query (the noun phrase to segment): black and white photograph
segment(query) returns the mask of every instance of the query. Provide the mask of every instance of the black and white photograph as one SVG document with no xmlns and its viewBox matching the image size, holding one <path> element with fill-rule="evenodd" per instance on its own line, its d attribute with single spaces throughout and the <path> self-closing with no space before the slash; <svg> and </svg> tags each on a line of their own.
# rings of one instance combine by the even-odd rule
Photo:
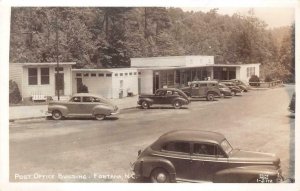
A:
<svg viewBox="0 0 300 191">
<path fill-rule="evenodd" d="M 78 186 L 90 185 L 110 188 L 108 183 L 125 183 L 139 190 L 143 188 L 150 190 L 159 183 L 165 183 L 175 189 L 175 182 L 196 189 L 213 189 L 220 184 L 226 189 L 233 185 L 238 191 L 254 185 L 263 190 L 276 189 L 299 190 L 296 159 L 297 142 L 296 107 L 296 45 L 298 4 L 295 0 L 281 6 L 278 0 L 268 6 L 251 4 L 238 7 L 234 4 L 220 5 L 216 3 L 169 5 L 108 5 L 40 5 L 4 4 L 8 24 L 5 28 L 9 36 L 1 35 L 2 46 L 6 56 L 2 64 L 6 65 L 5 78 L 1 77 L 2 94 L 7 94 L 2 102 L 7 108 L 0 111 L 7 116 L 1 118 L 1 130 L 2 140 L 1 160 L 4 165 L 3 186 L 0 190 L 17 190 L 24 184 L 23 190 L 39 190 L 49 184 L 57 190 L 65 190 L 63 185 L 71 185 L 72 191 Z"/>
</svg>

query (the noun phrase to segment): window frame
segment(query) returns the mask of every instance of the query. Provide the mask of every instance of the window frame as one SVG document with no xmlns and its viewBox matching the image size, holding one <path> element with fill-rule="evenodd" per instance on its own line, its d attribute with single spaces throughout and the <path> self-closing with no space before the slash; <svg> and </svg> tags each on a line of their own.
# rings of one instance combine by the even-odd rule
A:
<svg viewBox="0 0 300 191">
<path fill-rule="evenodd" d="M 193 156 L 204 157 L 209 157 L 218 158 L 217 151 L 218 151 L 217 148 L 219 146 L 213 143 L 203 142 L 194 142 L 192 146 L 191 153 Z M 196 144 L 203 145 L 207 145 L 205 146 L 209 145 L 214 147 L 214 153 L 213 155 L 207 154 L 203 154 L 195 153 L 195 146 Z"/>
<path fill-rule="evenodd" d="M 38 85 L 38 68 L 28 68 L 28 85 Z M 36 72 L 36 74 L 34 75 L 30 75 L 30 70 L 35 70 Z M 34 79 L 34 82 L 36 83 L 31 83 L 33 82 L 29 79 Z"/>
<path fill-rule="evenodd" d="M 41 85 L 49 85 L 50 83 L 50 71 L 49 67 L 42 67 L 44 68 L 40 68 L 40 78 L 41 76 L 40 81 Z M 48 75 L 43 74 L 42 70 L 44 69 L 47 69 L 48 71 Z M 43 78 L 44 78 L 47 77 L 46 84 L 44 81 L 43 83 Z"/>
<path fill-rule="evenodd" d="M 191 148 L 191 143 L 187 141 L 171 141 L 166 143 L 161 147 L 160 151 L 163 152 L 178 154 L 187 155 L 191 155 L 192 147 Z M 177 143 L 185 143 L 189 145 L 189 152 L 187 153 L 188 152 L 174 151 L 170 150 L 166 150 L 165 147 L 170 144 L 175 144 Z"/>
</svg>

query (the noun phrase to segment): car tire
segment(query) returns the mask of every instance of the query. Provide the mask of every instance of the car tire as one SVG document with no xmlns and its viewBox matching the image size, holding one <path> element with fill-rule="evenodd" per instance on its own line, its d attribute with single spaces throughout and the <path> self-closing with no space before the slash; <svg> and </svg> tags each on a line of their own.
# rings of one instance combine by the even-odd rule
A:
<svg viewBox="0 0 300 191">
<path fill-rule="evenodd" d="M 96 120 L 100 121 L 104 119 L 105 117 L 105 115 L 103 114 L 96 114 L 95 117 Z"/>
<path fill-rule="evenodd" d="M 147 101 L 143 101 L 141 104 L 141 107 L 144 109 L 148 109 L 150 106 L 148 102 Z"/>
<path fill-rule="evenodd" d="M 174 108 L 176 109 L 180 109 L 182 105 L 180 101 L 178 100 L 176 100 L 173 104 Z"/>
<path fill-rule="evenodd" d="M 206 96 L 207 101 L 214 101 L 214 94 L 211 93 L 207 94 L 207 98 Z"/>
<path fill-rule="evenodd" d="M 63 117 L 61 112 L 57 110 L 54 110 L 52 113 L 52 119 L 57 120 L 61 120 Z"/>
<path fill-rule="evenodd" d="M 157 168 L 153 170 L 150 176 L 150 181 L 153 183 L 166 183 L 170 182 L 170 178 L 169 174 L 165 169 L 161 168 Z"/>
<path fill-rule="evenodd" d="M 222 98 L 225 98 L 225 96 L 222 92 L 220 97 Z"/>
</svg>

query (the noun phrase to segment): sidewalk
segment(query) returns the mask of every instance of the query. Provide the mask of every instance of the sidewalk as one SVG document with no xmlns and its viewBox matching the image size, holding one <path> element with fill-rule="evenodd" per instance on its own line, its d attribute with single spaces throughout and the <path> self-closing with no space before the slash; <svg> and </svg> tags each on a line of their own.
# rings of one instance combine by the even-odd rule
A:
<svg viewBox="0 0 300 191">
<path fill-rule="evenodd" d="M 47 111 L 48 105 L 44 104 L 46 105 L 42 105 L 22 106 L 13 106 L 9 107 L 9 120 L 11 121 L 15 120 L 28 119 L 37 118 L 46 117 L 46 113 Z M 137 102 L 138 96 L 135 96 L 131 97 L 127 97 L 120 99 L 109 99 L 112 103 L 116 104 L 120 110 L 121 110 L 138 107 L 137 106 Z"/>
</svg>

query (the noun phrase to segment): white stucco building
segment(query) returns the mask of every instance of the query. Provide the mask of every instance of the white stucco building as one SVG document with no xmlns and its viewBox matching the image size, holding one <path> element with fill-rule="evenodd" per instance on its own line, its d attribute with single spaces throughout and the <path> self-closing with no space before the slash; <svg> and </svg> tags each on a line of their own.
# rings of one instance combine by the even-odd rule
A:
<svg viewBox="0 0 300 191">
<path fill-rule="evenodd" d="M 80 86 L 83 85 L 87 86 L 89 92 L 101 95 L 107 98 L 118 98 L 145 93 L 154 93 L 158 88 L 169 87 L 173 87 L 178 88 L 186 86 L 190 82 L 194 80 L 221 80 L 238 79 L 246 83 L 248 83 L 250 77 L 253 75 L 259 76 L 259 63 L 247 64 L 215 64 L 213 56 L 198 56 L 181 56 L 159 57 L 137 58 L 131 58 L 131 68 L 95 69 L 72 69 L 73 62 L 68 62 L 60 63 L 58 82 L 61 96 L 69 96 L 78 92 Z M 18 85 L 23 98 L 41 94 L 42 95 L 54 97 L 57 95 L 55 79 L 56 73 L 56 63 L 12 63 L 10 66 L 10 79 L 14 80 Z"/>
<path fill-rule="evenodd" d="M 57 89 L 56 85 L 60 86 L 59 87 L 59 92 L 60 96 L 64 96 L 64 95 L 68 96 L 72 94 L 72 84 L 71 73 L 72 65 L 77 64 L 74 62 L 60 62 L 59 65 L 59 75 L 57 78 L 57 84 L 56 81 L 56 69 L 57 63 L 10 63 L 9 74 L 9 79 L 15 81 L 18 85 L 22 98 L 27 98 L 31 97 L 35 95 L 41 95 L 54 97 L 57 96 Z"/>
<path fill-rule="evenodd" d="M 127 68 L 118 68 L 114 69 L 72 69 L 72 78 L 73 82 L 72 84 L 73 94 L 78 92 L 80 85 L 82 84 L 88 87 L 88 92 L 101 95 L 107 98 L 120 98 L 124 97 L 138 94 L 138 77 L 139 73 L 138 73 L 137 69 Z"/>
</svg>

